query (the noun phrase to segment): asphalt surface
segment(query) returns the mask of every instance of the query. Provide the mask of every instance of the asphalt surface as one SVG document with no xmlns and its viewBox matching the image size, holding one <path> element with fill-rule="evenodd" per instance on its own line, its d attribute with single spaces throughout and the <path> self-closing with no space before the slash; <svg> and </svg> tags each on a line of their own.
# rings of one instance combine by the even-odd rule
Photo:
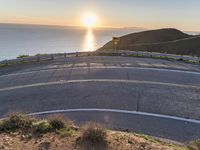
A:
<svg viewBox="0 0 200 150">
<path fill-rule="evenodd" d="M 172 61 L 138 58 L 116 57 L 77 57 L 75 58 L 60 59 L 53 62 L 18 66 L 0 69 L 0 116 L 2 117 L 9 112 L 18 111 L 23 111 L 29 113 L 56 110 L 78 109 L 87 108 L 109 109 L 141 112 L 165 115 L 180 117 L 188 119 L 193 119 L 200 120 L 200 66 Z M 83 121 L 94 120 L 100 121 L 109 124 L 102 120 L 107 115 L 112 121 L 112 127 L 120 128 L 161 137 L 181 141 L 185 141 L 195 139 L 200 137 L 200 123 L 192 123 L 189 121 L 182 121 L 170 118 L 155 117 L 136 114 L 128 114 L 112 112 L 97 112 L 72 112 L 64 113 L 70 116 L 75 120 Z"/>
<path fill-rule="evenodd" d="M 161 138 L 168 139 L 175 141 L 182 142 L 187 142 L 192 140 L 199 139 L 200 135 L 199 125 L 198 123 L 190 122 L 184 120 L 174 119 L 163 116 L 159 116 L 151 115 L 143 113 L 130 111 L 131 112 L 125 112 L 116 110 L 111 110 L 91 109 L 85 109 L 81 110 L 66 110 L 68 111 L 62 110 L 64 111 L 59 112 L 59 114 L 63 114 L 70 118 L 73 118 L 73 121 L 77 123 L 77 124 L 81 124 L 88 121 L 92 121 L 91 120 L 105 124 L 106 127 L 109 128 L 122 131 L 131 132 L 141 133 Z M 37 113 L 35 115 L 41 114 L 38 116 L 42 117 L 45 117 L 50 113 L 46 112 L 43 112 L 43 114 Z"/>
</svg>

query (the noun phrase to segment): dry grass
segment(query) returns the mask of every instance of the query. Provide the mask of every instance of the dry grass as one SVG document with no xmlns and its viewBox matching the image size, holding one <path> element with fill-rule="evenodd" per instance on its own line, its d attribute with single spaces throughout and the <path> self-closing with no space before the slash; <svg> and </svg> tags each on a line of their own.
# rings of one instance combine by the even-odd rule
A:
<svg viewBox="0 0 200 150">
<path fill-rule="evenodd" d="M 78 149 L 85 150 L 94 150 L 92 149 L 99 150 L 104 150 L 108 149 L 107 136 L 107 131 L 101 124 L 93 122 L 87 122 L 82 128 L 82 130 L 81 137 L 77 139 L 77 143 Z"/>
<path fill-rule="evenodd" d="M 106 141 L 107 135 L 106 129 L 103 127 L 104 126 L 98 123 L 90 122 L 88 123 L 86 123 L 83 127 L 83 131 L 82 140 L 87 141 L 88 141 L 94 144 L 97 143 L 102 143 Z"/>
<path fill-rule="evenodd" d="M 79 128 L 74 125 L 73 122 L 67 119 L 60 115 L 56 115 L 50 116 L 45 120 L 38 119 L 22 114 L 16 113 L 11 115 L 6 119 L 0 122 L 0 148 L 18 150 L 32 150 L 45 148 L 51 150 L 66 149 L 73 150 L 71 149 L 82 150 L 187 150 L 199 150 L 200 144 L 198 141 L 194 142 L 188 146 L 178 145 L 172 143 L 168 143 L 163 141 L 156 140 L 152 137 L 148 136 L 122 132 L 108 130 L 100 124 L 92 122 L 87 123 Z M 40 136 L 34 136 L 32 135 L 39 132 Z"/>
<path fill-rule="evenodd" d="M 200 150 L 200 140 L 199 140 L 192 142 L 187 146 L 188 150 Z"/>
</svg>

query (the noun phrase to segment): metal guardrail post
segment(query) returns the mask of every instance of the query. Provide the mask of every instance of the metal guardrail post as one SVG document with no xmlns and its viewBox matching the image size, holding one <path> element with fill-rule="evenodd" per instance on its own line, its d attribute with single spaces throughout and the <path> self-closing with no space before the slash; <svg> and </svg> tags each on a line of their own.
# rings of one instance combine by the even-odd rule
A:
<svg viewBox="0 0 200 150">
<path fill-rule="evenodd" d="M 8 64 L 8 60 L 5 60 L 6 67 Z"/>
</svg>

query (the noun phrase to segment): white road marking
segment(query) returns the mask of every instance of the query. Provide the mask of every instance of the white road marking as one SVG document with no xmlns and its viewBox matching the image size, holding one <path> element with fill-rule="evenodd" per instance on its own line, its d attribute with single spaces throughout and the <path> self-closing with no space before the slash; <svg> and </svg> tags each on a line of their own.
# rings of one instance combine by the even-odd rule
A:
<svg viewBox="0 0 200 150">
<path fill-rule="evenodd" d="M 150 117 L 153 117 L 165 119 L 170 119 L 179 121 L 183 121 L 185 122 L 199 124 L 200 126 L 200 120 L 189 119 L 173 116 L 158 114 L 144 112 L 130 111 L 125 110 L 111 109 L 107 109 L 91 108 L 85 108 L 87 109 L 83 108 L 85 109 L 70 109 L 54 110 L 39 112 L 37 112 L 29 114 L 30 115 L 43 115 L 48 114 L 59 113 L 76 112 L 109 112 L 120 113 L 127 114 L 138 115 Z"/>
<path fill-rule="evenodd" d="M 14 86 L 13 87 L 1 88 L 0 91 L 1 92 L 7 91 L 20 89 L 27 88 L 43 86 L 56 85 L 62 84 L 75 83 L 79 83 L 94 82 L 98 82 L 115 83 L 123 83 L 140 84 L 146 84 L 157 85 L 161 85 L 173 87 L 186 88 L 190 88 L 198 89 L 199 91 L 200 87 L 198 86 L 187 85 L 179 84 L 168 83 L 160 82 L 146 81 L 130 80 L 126 80 L 110 79 L 87 79 L 85 80 L 65 80 L 49 82 L 40 83 L 24 85 Z"/>
<path fill-rule="evenodd" d="M 118 66 L 99 66 L 95 67 L 73 67 L 73 69 L 89 69 L 87 68 L 94 69 L 129 69 L 142 70 L 146 70 L 161 71 L 169 72 L 182 73 L 192 74 L 196 75 L 200 75 L 200 72 L 189 71 L 179 70 L 168 69 L 160 68 L 156 68 L 140 67 L 132 67 L 124 66 L 126 67 Z M 14 73 L 5 75 L 1 75 L 0 78 L 3 77 L 8 77 L 12 76 L 23 75 L 35 73 L 40 72 L 46 72 L 56 70 L 68 69 L 72 69 L 72 67 L 63 67 L 61 68 L 55 68 L 49 69 L 39 70 L 26 72 L 18 73 Z"/>
</svg>

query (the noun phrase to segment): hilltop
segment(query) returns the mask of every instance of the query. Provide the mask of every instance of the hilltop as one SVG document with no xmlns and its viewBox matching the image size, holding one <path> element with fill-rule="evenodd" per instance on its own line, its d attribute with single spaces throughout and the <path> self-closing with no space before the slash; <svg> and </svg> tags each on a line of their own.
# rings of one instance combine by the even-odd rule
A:
<svg viewBox="0 0 200 150">
<path fill-rule="evenodd" d="M 145 31 L 136 33 L 129 34 L 121 37 L 121 39 L 117 47 L 117 49 L 123 50 L 144 51 L 154 52 L 167 53 L 174 54 L 187 55 L 191 55 L 200 56 L 200 36 L 198 35 L 191 35 L 184 33 L 181 31 L 176 29 L 170 28 L 165 28 L 167 29 L 162 29 Z M 107 43 L 101 48 L 98 50 L 109 50 L 114 49 L 114 45 L 112 41 L 110 41 Z"/>
</svg>

